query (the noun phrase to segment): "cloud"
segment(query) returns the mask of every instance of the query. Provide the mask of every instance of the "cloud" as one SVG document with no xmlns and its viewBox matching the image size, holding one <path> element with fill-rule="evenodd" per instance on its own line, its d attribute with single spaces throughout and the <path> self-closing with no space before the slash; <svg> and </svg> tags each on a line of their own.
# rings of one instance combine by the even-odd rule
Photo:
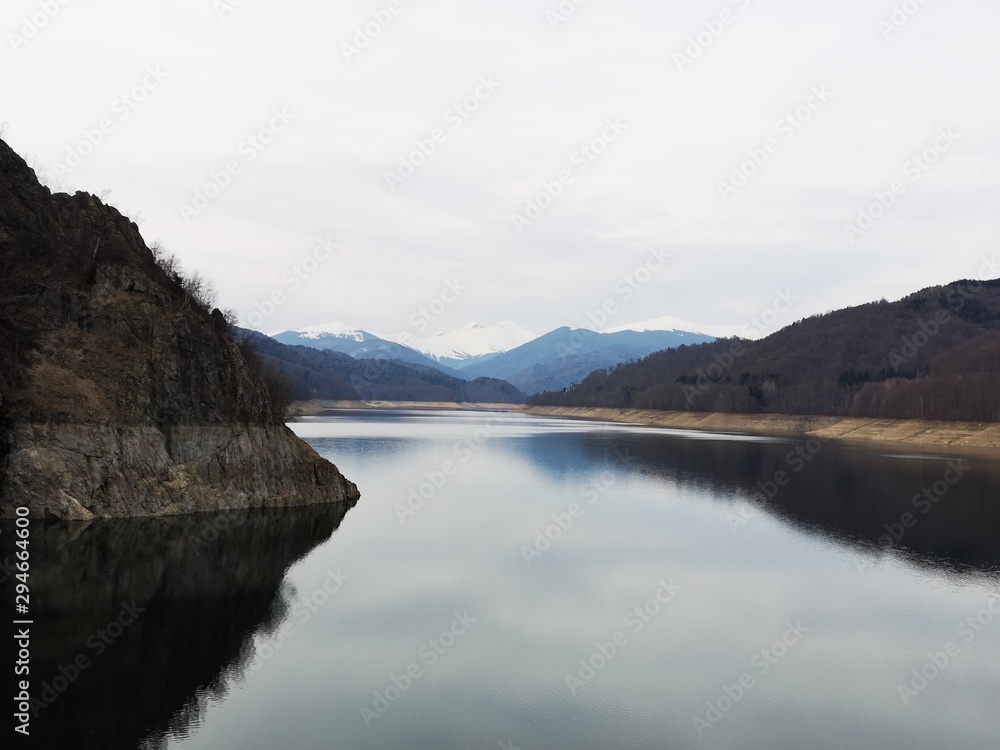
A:
<svg viewBox="0 0 1000 750">
<path fill-rule="evenodd" d="M 333 236 L 342 248 L 333 265 L 312 277 L 266 325 L 268 329 L 299 327 L 337 318 L 374 330 L 400 330 L 410 312 L 457 274 L 472 291 L 438 323 L 444 328 L 511 318 L 536 331 L 575 322 L 636 259 L 655 245 L 669 247 L 681 261 L 676 269 L 634 299 L 630 320 L 674 316 L 708 324 L 739 324 L 771 302 L 777 288 L 795 288 L 803 316 L 972 274 L 994 247 L 994 207 L 987 197 L 996 181 L 1000 111 L 994 96 L 998 68 L 992 37 L 1000 9 L 986 0 L 924 5 L 888 36 L 879 22 L 892 18 L 893 4 L 858 0 L 807 8 L 791 0 L 672 6 L 645 0 L 589 1 L 552 28 L 544 5 L 524 0 L 497 5 L 428 0 L 325 6 L 298 0 L 280 5 L 246 0 L 223 14 L 201 0 L 150 6 L 117 0 L 67 3 L 23 46 L 12 42 L 39 6 L 16 0 L 6 13 L 5 75 L 0 87 L 10 144 L 49 170 L 111 115 L 115 126 L 64 181 L 65 187 L 112 192 L 111 200 L 145 218 L 141 230 L 217 281 L 223 304 L 246 316 L 318 237 Z M 963 136 L 855 247 L 845 240 L 843 226 L 932 141 L 938 128 L 951 126 Z M 573 181 L 520 235 L 509 220 L 565 169 Z M 233 158 L 241 169 L 205 210 L 187 222 L 179 210 Z M 718 186 L 769 137 L 781 145 L 728 200 L 721 199 Z M 137 86 L 151 65 L 170 74 L 121 120 L 113 104 Z M 439 128 L 444 136 L 394 191 L 384 178 Z M 800 107 L 818 85 L 835 94 L 787 137 L 779 122 Z M 609 117 L 629 126 L 583 169 L 573 157 L 599 139 Z M 296 116 L 251 158 L 240 147 L 267 127 L 276 108 Z M 470 108 L 485 76 L 499 85 Z M 369 41 L 347 61 L 342 44 L 355 45 L 359 32 Z M 679 70 L 676 55 L 698 55 Z"/>
</svg>

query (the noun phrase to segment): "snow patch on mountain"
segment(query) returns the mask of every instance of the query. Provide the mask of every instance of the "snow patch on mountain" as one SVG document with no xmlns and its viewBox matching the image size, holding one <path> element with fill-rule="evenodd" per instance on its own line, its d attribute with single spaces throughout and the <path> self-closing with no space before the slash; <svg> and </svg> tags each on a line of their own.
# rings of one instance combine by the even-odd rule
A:
<svg viewBox="0 0 1000 750">
<path fill-rule="evenodd" d="M 450 331 L 442 332 L 434 336 L 423 338 L 411 338 L 406 342 L 411 347 L 429 356 L 438 359 L 464 360 L 507 351 L 535 339 L 538 335 L 511 321 L 502 321 L 490 327 L 475 323 Z"/>
<path fill-rule="evenodd" d="M 296 331 L 302 338 L 312 339 L 317 340 L 329 336 L 340 338 L 349 339 L 362 343 L 365 339 L 364 331 L 340 322 L 332 322 L 324 324 L 304 328 Z"/>
<path fill-rule="evenodd" d="M 649 320 L 617 327 L 601 329 L 600 333 L 615 333 L 625 331 L 643 332 L 648 331 L 670 331 L 696 333 L 717 337 L 725 337 L 745 335 L 745 331 L 740 326 L 719 324 L 711 324 L 707 325 L 693 323 L 679 318 L 668 316 L 664 316 Z"/>
</svg>

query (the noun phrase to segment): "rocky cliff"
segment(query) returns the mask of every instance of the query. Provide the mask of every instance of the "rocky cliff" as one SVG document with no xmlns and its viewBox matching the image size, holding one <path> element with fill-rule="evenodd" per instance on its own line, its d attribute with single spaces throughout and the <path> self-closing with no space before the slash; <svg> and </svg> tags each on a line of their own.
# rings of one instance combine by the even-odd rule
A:
<svg viewBox="0 0 1000 750">
<path fill-rule="evenodd" d="M 178 276 L 158 263 L 131 221 L 90 194 L 50 194 L 20 157 L 0 140 L 0 515 L 11 517 L 18 506 L 26 506 L 33 517 L 80 519 L 174 514 L 221 509 L 285 506 L 357 501 L 357 488 L 285 427 L 263 377 L 233 339 L 222 313 L 204 309 L 185 289 Z"/>
</svg>

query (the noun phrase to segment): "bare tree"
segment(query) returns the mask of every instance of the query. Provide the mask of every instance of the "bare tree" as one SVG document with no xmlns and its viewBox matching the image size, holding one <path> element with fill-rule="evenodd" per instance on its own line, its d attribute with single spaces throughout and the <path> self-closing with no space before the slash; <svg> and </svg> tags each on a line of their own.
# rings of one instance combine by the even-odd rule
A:
<svg viewBox="0 0 1000 750">
<path fill-rule="evenodd" d="M 198 307 L 207 311 L 213 309 L 217 294 L 214 283 L 204 278 L 200 272 L 196 272 L 182 279 L 181 284 L 186 296 L 185 303 L 192 302 Z"/>
<path fill-rule="evenodd" d="M 169 278 L 177 283 L 181 283 L 180 266 L 179 260 L 175 254 L 167 251 L 159 241 L 155 241 L 150 248 L 155 263 Z"/>
<path fill-rule="evenodd" d="M 188 275 L 184 273 L 179 258 L 173 253 L 167 251 L 160 242 L 156 240 L 150 248 L 155 263 L 173 282 L 179 285 L 184 295 L 183 303 L 185 307 L 191 304 L 207 312 L 211 311 L 215 305 L 217 297 L 217 291 L 213 282 L 207 279 L 198 271 Z M 227 311 L 235 319 L 235 313 Z"/>
</svg>

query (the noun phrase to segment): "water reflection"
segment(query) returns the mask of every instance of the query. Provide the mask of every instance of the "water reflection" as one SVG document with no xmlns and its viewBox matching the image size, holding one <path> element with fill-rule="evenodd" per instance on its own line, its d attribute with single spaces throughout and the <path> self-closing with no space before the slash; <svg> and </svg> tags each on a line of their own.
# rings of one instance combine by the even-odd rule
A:
<svg viewBox="0 0 1000 750">
<path fill-rule="evenodd" d="M 912 497 L 944 478 L 948 460 L 782 439 L 753 439 L 507 415 L 468 461 L 455 448 L 490 422 L 490 415 L 410 415 L 397 426 L 407 445 L 389 457 L 371 448 L 395 434 L 392 417 L 358 414 L 310 426 L 310 440 L 365 488 L 364 508 L 338 551 L 361 572 L 326 632 L 351 648 L 329 649 L 318 628 L 311 649 L 329 656 L 322 671 L 358 675 L 356 690 L 329 689 L 324 674 L 299 660 L 294 677 L 325 698 L 307 701 L 310 721 L 293 725 L 299 747 L 320 750 L 335 729 L 348 747 L 487 748 L 511 736 L 518 747 L 635 748 L 880 748 L 896 750 L 994 747 L 998 725 L 993 706 L 1000 697 L 1000 630 L 992 623 L 969 644 L 956 628 L 990 604 L 998 553 L 996 499 L 1000 483 L 996 463 L 980 459 L 923 515 Z M 421 643 L 465 607 L 481 621 L 437 670 L 369 728 L 357 712 L 412 661 Z M 628 628 L 623 617 L 655 592 L 662 578 L 682 585 L 680 597 L 638 633 L 628 630 L 629 645 L 583 687 L 571 692 L 565 678 L 619 629 Z M 186 750 L 217 747 L 239 722 L 253 722 L 258 735 L 268 728 L 253 719 L 279 691 L 271 684 L 231 699 Z M 903 704 L 897 686 L 953 638 L 963 651 L 918 699 Z M 760 683 L 702 738 L 691 721 L 749 669 Z M 766 677 L 750 661 L 799 621 L 809 635 Z M 414 516 L 399 517 L 396 508 L 449 461 L 458 469 L 448 481 L 430 491 Z M 915 518 L 891 550 L 879 539 L 909 511 Z M 758 484 L 776 483 L 782 471 L 789 479 L 766 500 Z M 588 491 L 604 477 L 606 488 L 591 505 Z M 566 515 L 575 502 L 584 513 L 571 523 Z M 860 570 L 853 557 L 874 565 Z M 526 545 L 541 552 L 528 560 Z"/>
<path fill-rule="evenodd" d="M 593 474 L 615 464 L 664 480 L 703 489 L 710 503 L 726 499 L 756 506 L 754 510 L 770 514 L 801 527 L 856 546 L 863 555 L 880 556 L 890 549 L 922 564 L 990 573 L 1000 572 L 1000 503 L 996 502 L 1000 479 L 1000 463 L 982 459 L 876 452 L 829 442 L 784 439 L 747 441 L 705 436 L 696 440 L 664 434 L 595 433 L 573 442 L 539 436 L 528 453 L 542 470 L 556 477 L 583 471 Z M 735 532 L 752 516 L 736 508 L 730 519 Z M 577 456 L 567 451 L 573 445 L 582 449 Z"/>
<path fill-rule="evenodd" d="M 51 681 L 100 629 L 106 629 L 133 600 L 145 610 L 40 718 L 38 748 L 169 746 L 185 750 L 292 747 L 296 750 L 494 748 L 508 740 L 522 748 L 857 748 L 896 750 L 993 747 L 1000 724 L 1000 617 L 975 637 L 919 697 L 904 705 L 896 687 L 960 632 L 955 628 L 990 605 L 998 559 L 997 465 L 979 459 L 923 514 L 912 498 L 945 477 L 947 459 L 899 457 L 826 444 L 814 451 L 800 441 L 677 434 L 658 430 L 524 417 L 437 413 L 346 417 L 295 426 L 363 488 L 365 499 L 334 543 L 315 548 L 341 520 L 323 509 L 235 517 L 232 528 L 204 517 L 46 528 L 38 536 L 38 681 Z M 754 690 L 702 739 L 691 722 L 750 668 L 750 659 L 800 620 L 809 634 Z M 622 627 L 628 630 L 628 646 L 581 688 L 569 691 L 565 677 Z M 351 582 L 306 623 L 294 606 L 340 564 Z M 682 586 L 678 598 L 636 632 L 622 618 L 655 594 L 664 579 Z M 477 622 L 433 665 L 420 650 L 466 611 Z M 529 565 L 522 551 L 576 502 L 586 511 Z M 369 726 L 362 714 L 415 662 L 423 674 Z M 454 468 L 413 515 L 401 519 L 397 507 L 451 461 Z M 268 660 L 262 651 L 279 639 L 260 637 L 283 621 L 297 633 Z M 915 517 L 890 550 L 881 538 L 909 512 Z M 596 503 L 586 503 L 587 483 L 609 479 Z M 789 477 L 766 501 L 758 483 L 776 482 L 781 471 Z M 214 524 L 224 527 L 209 545 L 197 543 Z M 852 557 L 875 562 L 872 571 L 856 569 Z M 899 562 L 900 552 L 919 560 L 920 569 Z M 256 642 L 262 668 L 249 663 Z"/>
<path fill-rule="evenodd" d="M 76 748 L 108 750 L 163 747 L 167 735 L 180 733 L 199 716 L 209 699 L 221 697 L 230 678 L 239 674 L 252 656 L 252 635 L 272 631 L 285 618 L 288 598 L 281 585 L 289 566 L 332 535 L 349 508 L 334 506 L 216 513 L 177 517 L 67 524 L 33 524 L 31 539 L 32 691 L 39 712 L 32 722 L 30 740 L 18 746 L 65 750 Z M 10 578 L 2 586 L 4 601 L 13 601 Z M 11 535 L 4 535 L 4 559 L 13 553 Z"/>
<path fill-rule="evenodd" d="M 671 430 L 622 424 L 548 419 L 512 414 L 389 410 L 351 411 L 331 410 L 329 414 L 296 425 L 296 432 L 333 456 L 348 450 L 383 462 L 400 453 L 413 452 L 416 441 L 444 441 L 456 446 L 487 433 L 489 450 L 527 461 L 549 479 L 581 483 L 594 480 L 603 472 L 639 472 L 652 478 L 703 492 L 707 503 L 739 503 L 853 547 L 856 553 L 874 558 L 890 553 L 924 565 L 997 574 L 1000 570 L 1000 504 L 995 501 L 1000 486 L 1000 461 L 949 455 L 915 454 L 863 445 L 851 446 L 833 441 L 757 437 Z M 325 437 L 339 419 L 350 424 L 351 443 Z M 734 508 L 734 531 L 749 517 L 744 507 Z"/>
</svg>

